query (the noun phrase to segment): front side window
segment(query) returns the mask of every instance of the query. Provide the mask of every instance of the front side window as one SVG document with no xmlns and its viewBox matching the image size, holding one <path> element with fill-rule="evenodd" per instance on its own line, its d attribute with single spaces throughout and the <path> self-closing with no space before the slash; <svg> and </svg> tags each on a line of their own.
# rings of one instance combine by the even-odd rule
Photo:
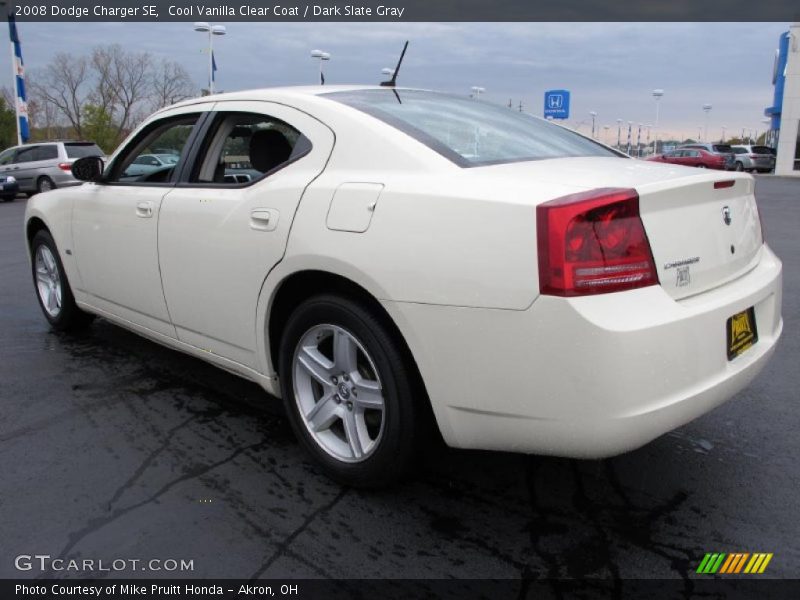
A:
<svg viewBox="0 0 800 600">
<path fill-rule="evenodd" d="M 431 92 L 411 90 L 375 89 L 328 93 L 323 96 L 362 111 L 404 132 L 462 167 L 566 157 L 590 156 L 597 157 L 624 157 L 624 155 L 558 125 L 506 107 L 463 97 Z"/>
<path fill-rule="evenodd" d="M 35 160 L 36 155 L 38 151 L 39 146 L 29 146 L 18 149 L 14 163 L 22 163 L 31 162 Z"/>
<path fill-rule="evenodd" d="M 200 115 L 194 114 L 171 118 L 155 122 L 146 128 L 125 148 L 115 160 L 106 181 L 112 183 L 147 184 L 167 182 L 171 180 L 176 166 L 183 154 L 188 150 L 187 142 Z M 169 157 L 167 161 L 159 161 L 159 156 Z"/>
<path fill-rule="evenodd" d="M 306 153 L 311 148 L 308 139 L 287 123 L 265 115 L 245 113 L 219 113 L 216 117 L 190 178 L 190 183 L 238 186 L 255 182 Z"/>
<path fill-rule="evenodd" d="M 18 150 L 15 148 L 10 148 L 0 153 L 0 165 L 12 164 L 15 154 Z"/>
</svg>

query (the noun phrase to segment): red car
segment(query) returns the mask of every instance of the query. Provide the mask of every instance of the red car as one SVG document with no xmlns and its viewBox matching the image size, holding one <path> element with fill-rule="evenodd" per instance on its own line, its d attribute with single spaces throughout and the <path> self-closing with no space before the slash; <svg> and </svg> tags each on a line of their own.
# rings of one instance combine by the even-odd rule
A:
<svg viewBox="0 0 800 600">
<path fill-rule="evenodd" d="M 712 169 L 725 170 L 726 166 L 726 156 L 719 154 L 713 154 L 704 150 L 703 149 L 679 149 L 649 158 L 647 160 L 659 162 L 663 162 L 701 168 L 708 168 Z"/>
</svg>

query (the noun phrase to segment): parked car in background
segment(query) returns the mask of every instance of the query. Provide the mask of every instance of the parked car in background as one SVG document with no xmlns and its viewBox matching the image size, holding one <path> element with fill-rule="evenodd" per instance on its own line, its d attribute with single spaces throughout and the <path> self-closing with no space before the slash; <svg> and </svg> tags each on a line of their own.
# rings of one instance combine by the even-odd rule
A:
<svg viewBox="0 0 800 600">
<path fill-rule="evenodd" d="M 692 143 L 690 144 L 683 144 L 677 149 L 697 149 L 702 150 L 708 153 L 723 156 L 725 159 L 725 169 L 732 170 L 735 168 L 735 162 L 733 149 L 730 144 L 716 143 Z"/>
<path fill-rule="evenodd" d="M 735 155 L 735 170 L 740 171 L 746 171 L 769 172 L 773 170 L 775 166 L 775 156 L 771 148 L 761 145 L 734 145 L 732 148 Z"/>
<path fill-rule="evenodd" d="M 12 176 L 17 182 L 19 192 L 24 192 L 30 195 L 62 187 L 77 185 L 81 183 L 73 177 L 71 170 L 72 164 L 76 159 L 89 156 L 104 156 L 103 152 L 94 142 L 78 141 L 58 141 L 16 146 L 7 149 L 0 154 L 0 176 Z"/>
<path fill-rule="evenodd" d="M 701 168 L 705 168 L 723 170 L 727 170 L 727 158 L 720 154 L 711 153 L 705 150 L 693 148 L 684 148 L 675 150 L 648 158 L 648 161 L 663 162 Z"/>
<path fill-rule="evenodd" d="M 127 168 L 120 178 L 123 180 L 137 180 L 141 177 L 155 172 L 161 170 L 173 169 L 181 156 L 170 153 L 163 154 L 143 154 L 136 158 Z"/>
<path fill-rule="evenodd" d="M 18 183 L 14 177 L 10 175 L 6 176 L 0 176 L 0 201 L 4 202 L 13 201 L 18 193 L 19 189 Z"/>
</svg>

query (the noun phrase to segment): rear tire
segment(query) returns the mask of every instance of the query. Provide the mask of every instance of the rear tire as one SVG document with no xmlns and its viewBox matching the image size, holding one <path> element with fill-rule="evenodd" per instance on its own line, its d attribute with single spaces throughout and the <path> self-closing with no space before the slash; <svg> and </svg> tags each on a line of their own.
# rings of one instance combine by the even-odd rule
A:
<svg viewBox="0 0 800 600">
<path fill-rule="evenodd" d="M 52 179 L 47 176 L 41 176 L 37 181 L 37 193 L 41 193 L 55 189 L 56 189 L 56 186 Z"/>
<path fill-rule="evenodd" d="M 415 392 L 414 377 L 392 332 L 368 309 L 347 297 L 326 294 L 310 298 L 299 305 L 289 317 L 280 342 L 279 355 L 279 372 L 285 407 L 294 432 L 306 450 L 329 477 L 346 485 L 367 488 L 386 486 L 407 474 L 419 449 L 423 446 L 429 429 L 426 425 L 427 414 L 422 408 L 423 397 Z"/>
<path fill-rule="evenodd" d="M 91 323 L 95 316 L 81 311 L 76 304 L 55 243 L 50 233 L 46 230 L 40 230 L 35 234 L 31 243 L 32 274 L 38 302 L 45 317 L 53 328 L 60 331 L 75 331 L 83 329 Z"/>
</svg>

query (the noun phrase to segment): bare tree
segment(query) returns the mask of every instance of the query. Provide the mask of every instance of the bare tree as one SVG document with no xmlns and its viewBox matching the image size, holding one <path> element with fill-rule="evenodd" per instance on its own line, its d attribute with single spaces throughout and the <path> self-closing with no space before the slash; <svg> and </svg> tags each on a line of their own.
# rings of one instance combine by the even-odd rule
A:
<svg viewBox="0 0 800 600">
<path fill-rule="evenodd" d="M 112 85 L 114 90 L 116 105 L 117 137 L 121 138 L 124 132 L 128 130 L 130 123 L 138 117 L 137 110 L 142 102 L 149 98 L 151 91 L 150 65 L 151 57 L 148 53 L 126 54 L 117 45 L 112 54 Z"/>
<path fill-rule="evenodd" d="M 31 104 L 35 110 L 37 124 L 46 125 L 48 133 L 52 130 L 72 129 L 72 134 L 80 138 L 89 135 L 103 140 L 107 146 L 114 146 L 150 111 L 192 96 L 195 91 L 188 73 L 179 63 L 166 59 L 155 61 L 149 53 L 128 52 L 116 44 L 94 47 L 89 56 L 75 57 L 65 53 L 58 54 L 29 87 Z"/>
<path fill-rule="evenodd" d="M 194 86 L 189 75 L 183 66 L 176 62 L 164 59 L 153 69 L 152 86 L 152 96 L 151 109 L 155 110 L 194 96 L 196 94 Z"/>
<path fill-rule="evenodd" d="M 76 57 L 63 53 L 58 53 L 54 58 L 52 63 L 47 66 L 40 80 L 35 82 L 30 86 L 33 92 L 42 100 L 55 106 L 58 111 L 68 122 L 78 137 L 82 137 L 82 110 L 86 97 L 91 75 L 89 67 L 89 62 L 86 57 Z"/>
</svg>

